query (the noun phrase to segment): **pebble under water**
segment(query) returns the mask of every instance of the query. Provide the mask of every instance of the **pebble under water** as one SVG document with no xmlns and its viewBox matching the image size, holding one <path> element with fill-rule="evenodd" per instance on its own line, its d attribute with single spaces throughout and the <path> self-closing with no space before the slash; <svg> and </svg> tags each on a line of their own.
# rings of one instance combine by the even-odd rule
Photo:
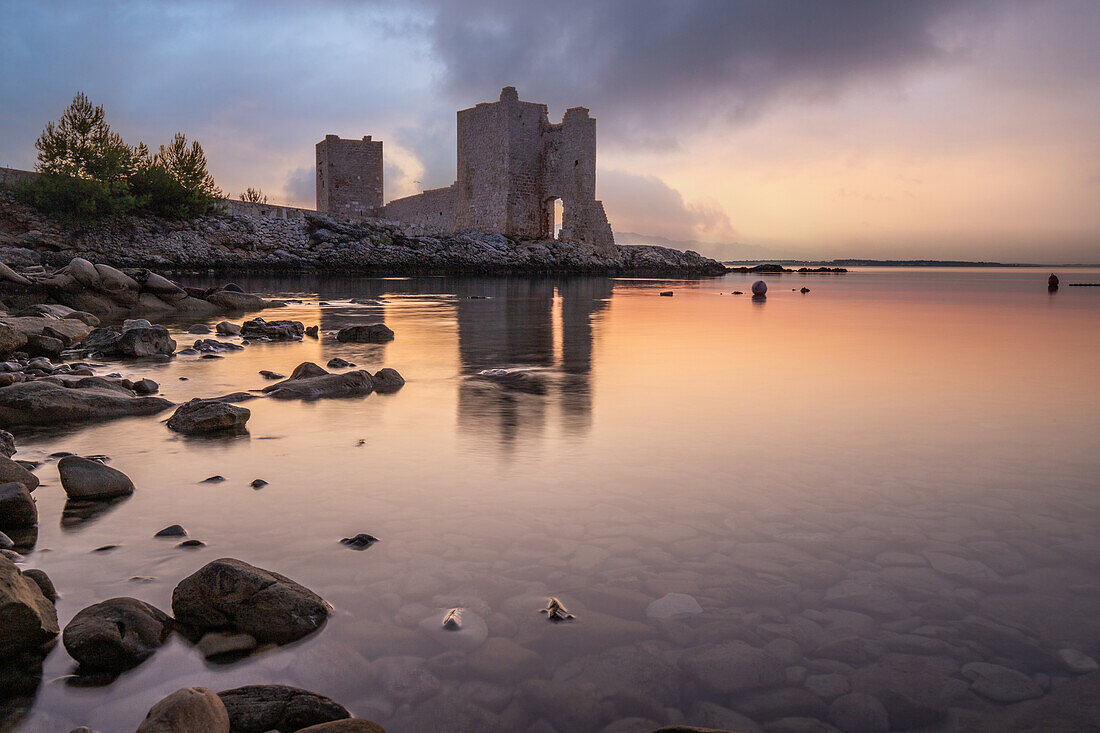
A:
<svg viewBox="0 0 1100 733">
<path fill-rule="evenodd" d="M 1100 394 L 1095 384 L 1100 351 L 1100 290 L 1079 287 L 1046 292 L 1046 270 L 911 269 L 860 269 L 844 275 L 769 275 L 766 299 L 742 295 L 759 276 L 747 274 L 707 280 L 239 277 L 243 289 L 297 301 L 262 316 L 320 325 L 321 339 L 251 344 L 213 360 L 181 355 L 168 362 L 111 361 L 100 371 L 154 379 L 172 402 L 264 388 L 263 369 L 288 376 L 299 363 L 343 359 L 365 369 L 395 368 L 408 382 L 394 393 L 314 401 L 253 399 L 246 435 L 190 439 L 165 428 L 166 414 L 17 436 L 18 459 L 37 461 L 39 534 L 22 567 L 44 569 L 57 587 L 60 625 L 93 602 L 128 595 L 170 612 L 174 585 L 211 560 L 229 556 L 287 576 L 320 594 L 335 609 L 322 629 L 294 643 L 210 660 L 178 633 L 145 662 L 112 681 L 82 681 L 60 643 L 50 652 L 34 699 L 7 700 L 1 730 L 63 732 L 84 724 L 104 733 L 133 730 L 156 701 L 182 687 L 283 683 L 322 693 L 390 731 L 648 731 L 671 722 L 747 731 L 867 730 L 1100 730 Z M 93 508 L 66 507 L 53 453 L 105 456 L 138 487 L 131 497 Z M 397 336 L 386 344 L 338 343 L 337 328 L 383 321 Z M 168 324 L 181 350 L 199 339 L 185 322 Z M 544 613 L 552 596 L 573 618 Z M 451 609 L 459 609 L 459 629 L 442 626 Z M 154 534 L 177 523 L 188 533 Z"/>
</svg>

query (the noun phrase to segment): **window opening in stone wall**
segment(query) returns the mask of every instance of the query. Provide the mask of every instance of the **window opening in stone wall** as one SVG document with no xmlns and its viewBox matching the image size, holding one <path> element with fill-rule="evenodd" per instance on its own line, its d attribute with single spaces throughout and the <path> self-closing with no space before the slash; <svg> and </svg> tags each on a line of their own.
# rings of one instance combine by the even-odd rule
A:
<svg viewBox="0 0 1100 733">
<path fill-rule="evenodd" d="M 562 226 L 564 213 L 563 206 L 561 199 L 557 197 L 551 197 L 544 200 L 542 214 L 542 218 L 539 235 L 541 239 L 557 239 Z"/>
</svg>

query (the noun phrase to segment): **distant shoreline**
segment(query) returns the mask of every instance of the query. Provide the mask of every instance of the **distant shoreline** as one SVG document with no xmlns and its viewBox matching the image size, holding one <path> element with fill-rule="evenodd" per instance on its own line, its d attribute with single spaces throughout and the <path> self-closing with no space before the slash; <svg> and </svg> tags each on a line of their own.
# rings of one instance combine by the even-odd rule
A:
<svg viewBox="0 0 1100 733">
<path fill-rule="evenodd" d="M 761 260 L 723 260 L 722 264 L 733 267 L 750 266 L 765 264 L 771 264 L 828 267 L 938 267 L 983 268 L 997 267 L 1010 268 L 1100 268 L 1100 264 L 1064 263 L 1055 264 L 1045 263 L 1010 263 L 975 261 L 931 260 L 886 260 L 864 259 L 802 260 L 794 259 L 765 259 Z"/>
</svg>

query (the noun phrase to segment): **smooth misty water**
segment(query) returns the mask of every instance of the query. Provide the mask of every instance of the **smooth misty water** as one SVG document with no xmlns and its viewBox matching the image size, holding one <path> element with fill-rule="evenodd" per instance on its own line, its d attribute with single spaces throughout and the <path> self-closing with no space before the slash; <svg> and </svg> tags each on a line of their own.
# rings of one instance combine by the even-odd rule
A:
<svg viewBox="0 0 1100 733">
<path fill-rule="evenodd" d="M 179 687 L 285 683 L 320 691 L 392 731 L 505 729 L 586 730 L 626 717 L 715 724 L 703 701 L 774 718 L 743 694 L 723 691 L 691 662 L 716 645 L 738 639 L 788 658 L 783 665 L 875 677 L 900 652 L 923 657 L 954 695 L 952 719 L 998 707 L 967 692 L 960 663 L 991 660 L 1064 684 L 1070 673 L 965 626 L 977 617 L 1015 630 L 1037 648 L 1100 654 L 1100 389 L 1100 288 L 1070 288 L 1048 295 L 1045 270 L 879 270 L 836 276 L 770 276 L 766 302 L 729 294 L 749 288 L 753 275 L 687 282 L 617 279 L 238 279 L 245 289 L 304 301 L 263 315 L 320 324 L 324 339 L 253 345 L 217 361 L 181 356 L 167 364 L 115 363 L 105 370 L 154 379 L 173 402 L 262 387 L 261 368 L 288 374 L 298 363 L 342 357 L 364 368 L 394 367 L 409 381 L 398 394 L 312 402 L 252 400 L 248 437 L 199 440 L 177 436 L 156 417 L 128 419 L 47 435 L 17 436 L 19 459 L 40 459 L 39 540 L 26 565 L 46 569 L 62 596 L 57 605 L 62 626 L 91 602 L 132 595 L 168 611 L 174 584 L 213 558 L 232 556 L 287 575 L 327 598 L 336 609 L 324 629 L 298 643 L 229 663 L 213 664 L 178 635 L 140 667 L 102 688 L 71 685 L 72 661 L 60 645 L 51 652 L 34 706 L 18 731 L 64 731 L 81 724 L 106 732 L 132 730 L 155 701 Z M 139 487 L 133 497 L 84 522 L 63 518 L 64 498 L 50 452 L 108 455 Z M 874 643 L 871 657 L 844 669 L 820 660 L 819 648 L 851 635 Z M 330 333 L 344 325 L 384 321 L 397 333 L 388 345 L 339 344 Z M 466 607 L 468 622 L 515 644 L 489 644 L 436 629 L 447 607 Z M 664 620 L 647 615 L 648 604 L 669 592 L 693 595 L 703 612 Z M 543 388 L 518 392 L 470 376 L 492 368 L 530 369 Z M 176 522 L 208 546 L 190 552 L 152 534 Z M 552 625 L 537 611 L 556 594 L 578 619 Z M 337 540 L 362 531 L 382 538 L 364 553 L 347 550 Z M 924 552 L 972 561 L 946 573 L 928 568 Z M 1096 271 L 1063 271 L 1062 282 L 1100 281 Z M 854 600 L 836 588 L 849 580 L 872 589 Z M 195 340 L 183 323 L 172 327 L 181 349 Z M 351 297 L 378 297 L 379 305 L 351 305 Z M 214 473 L 228 478 L 221 484 L 199 483 Z"/>
</svg>

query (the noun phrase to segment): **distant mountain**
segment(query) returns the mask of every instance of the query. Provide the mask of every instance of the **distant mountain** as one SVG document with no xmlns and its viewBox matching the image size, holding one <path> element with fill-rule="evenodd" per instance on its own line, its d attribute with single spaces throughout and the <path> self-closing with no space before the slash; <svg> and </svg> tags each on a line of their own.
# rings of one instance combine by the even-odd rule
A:
<svg viewBox="0 0 1100 733">
<path fill-rule="evenodd" d="M 696 240 L 675 240 L 658 236 L 616 231 L 614 234 L 616 243 L 620 245 L 653 245 L 682 250 L 694 250 L 705 256 L 720 260 L 758 260 L 773 259 L 780 255 L 777 251 L 765 247 L 740 243 L 721 243 L 703 242 Z"/>
</svg>

